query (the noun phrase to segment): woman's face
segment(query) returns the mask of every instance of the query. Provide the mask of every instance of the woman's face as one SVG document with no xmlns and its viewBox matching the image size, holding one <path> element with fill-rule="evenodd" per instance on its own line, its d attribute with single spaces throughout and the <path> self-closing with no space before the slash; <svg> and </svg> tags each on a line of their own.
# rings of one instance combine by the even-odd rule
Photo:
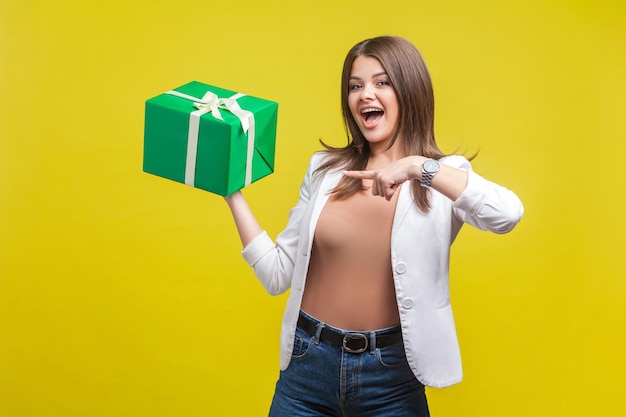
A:
<svg viewBox="0 0 626 417">
<path fill-rule="evenodd" d="M 349 84 L 348 103 L 351 113 L 363 135 L 369 143 L 372 150 L 382 150 L 386 148 L 392 139 L 397 127 L 399 115 L 399 110 L 397 98 L 394 88 L 390 83 L 389 78 L 381 64 L 375 57 L 360 55 L 354 60 L 350 75 Z"/>
</svg>

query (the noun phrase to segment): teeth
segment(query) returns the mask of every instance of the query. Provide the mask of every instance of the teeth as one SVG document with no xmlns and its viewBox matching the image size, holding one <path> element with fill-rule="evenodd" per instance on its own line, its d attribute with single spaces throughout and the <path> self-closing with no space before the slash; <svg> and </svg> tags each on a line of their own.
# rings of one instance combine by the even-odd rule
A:
<svg viewBox="0 0 626 417">
<path fill-rule="evenodd" d="M 362 109 L 362 113 L 378 112 L 382 112 L 382 110 L 381 109 L 373 108 L 367 108 L 363 110 Z"/>
</svg>

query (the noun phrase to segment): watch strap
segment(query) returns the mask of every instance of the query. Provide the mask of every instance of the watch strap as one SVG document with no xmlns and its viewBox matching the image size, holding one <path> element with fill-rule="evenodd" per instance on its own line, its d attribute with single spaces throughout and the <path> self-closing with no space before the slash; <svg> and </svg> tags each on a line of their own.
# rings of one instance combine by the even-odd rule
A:
<svg viewBox="0 0 626 417">
<path fill-rule="evenodd" d="M 422 163 L 422 173 L 420 183 L 421 186 L 426 188 L 430 188 L 431 186 L 432 180 L 437 173 L 439 172 L 439 167 L 440 165 L 438 161 L 432 159 L 428 159 L 423 165 Z M 438 168 L 434 171 L 430 171 L 425 168 L 425 166 L 427 162 L 435 162 L 437 167 Z"/>
</svg>

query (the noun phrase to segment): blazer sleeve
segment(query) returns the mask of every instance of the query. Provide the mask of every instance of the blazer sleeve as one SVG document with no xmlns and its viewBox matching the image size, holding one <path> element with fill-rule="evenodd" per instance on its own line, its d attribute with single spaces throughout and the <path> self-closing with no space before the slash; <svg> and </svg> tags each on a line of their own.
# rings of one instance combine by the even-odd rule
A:
<svg viewBox="0 0 626 417">
<path fill-rule="evenodd" d="M 282 294 L 290 287 L 297 256 L 299 240 L 301 235 L 302 224 L 310 199 L 311 182 L 318 159 L 315 155 L 311 160 L 309 167 L 300 188 L 298 203 L 290 210 L 288 222 L 286 228 L 278 235 L 275 244 L 265 231 L 251 240 L 242 252 L 245 261 L 251 266 L 268 293 L 272 295 Z"/>
<path fill-rule="evenodd" d="M 453 212 L 458 219 L 479 229 L 501 234 L 511 231 L 521 219 L 524 211 L 522 203 L 515 193 L 508 189 L 484 178 L 472 171 L 471 165 L 466 158 L 459 156 L 446 157 L 441 162 L 468 171 L 468 183 L 466 188 L 458 199 L 453 202 Z"/>
</svg>

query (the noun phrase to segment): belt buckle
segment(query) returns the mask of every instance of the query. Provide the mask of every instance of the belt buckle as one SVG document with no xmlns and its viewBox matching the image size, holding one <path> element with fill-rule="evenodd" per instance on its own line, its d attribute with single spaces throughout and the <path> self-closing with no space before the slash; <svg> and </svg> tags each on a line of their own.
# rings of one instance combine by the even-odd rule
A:
<svg viewBox="0 0 626 417">
<path fill-rule="evenodd" d="M 361 333 L 347 333 L 343 338 L 342 346 L 347 352 L 356 354 L 357 353 L 361 353 L 368 349 L 368 337 Z M 356 340 L 359 339 L 363 340 L 363 348 L 353 349 L 347 345 L 352 340 Z"/>
</svg>

